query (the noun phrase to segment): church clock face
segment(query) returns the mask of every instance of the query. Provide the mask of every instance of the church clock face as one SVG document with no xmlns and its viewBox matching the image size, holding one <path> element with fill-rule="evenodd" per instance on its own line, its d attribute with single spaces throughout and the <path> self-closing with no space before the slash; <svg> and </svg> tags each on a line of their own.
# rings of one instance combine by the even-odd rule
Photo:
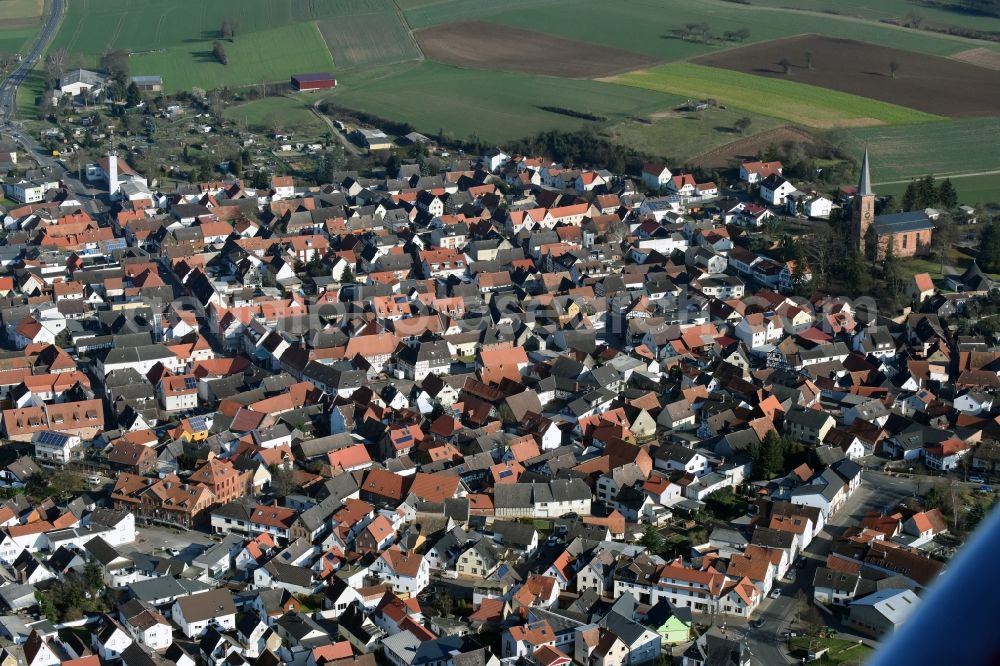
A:
<svg viewBox="0 0 1000 666">
<path fill-rule="evenodd" d="M 872 215 L 870 210 L 866 210 L 864 213 L 864 219 L 866 220 L 870 220 Z"/>
</svg>

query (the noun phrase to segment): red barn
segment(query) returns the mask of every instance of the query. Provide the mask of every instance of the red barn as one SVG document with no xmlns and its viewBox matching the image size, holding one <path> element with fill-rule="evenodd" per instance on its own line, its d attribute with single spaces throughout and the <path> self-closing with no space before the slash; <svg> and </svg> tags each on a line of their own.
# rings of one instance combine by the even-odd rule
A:
<svg viewBox="0 0 1000 666">
<path fill-rule="evenodd" d="M 291 79 L 291 84 L 295 89 L 300 91 L 324 89 L 334 88 L 336 85 L 336 81 L 330 74 L 324 73 L 311 73 L 307 74 L 292 75 Z"/>
</svg>

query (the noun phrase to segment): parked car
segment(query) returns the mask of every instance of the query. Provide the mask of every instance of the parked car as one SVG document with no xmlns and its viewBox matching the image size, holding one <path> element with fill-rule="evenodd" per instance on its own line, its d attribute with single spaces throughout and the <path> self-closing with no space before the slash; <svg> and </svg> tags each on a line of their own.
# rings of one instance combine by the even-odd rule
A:
<svg viewBox="0 0 1000 666">
<path fill-rule="evenodd" d="M 969 483 L 984 484 L 986 480 L 981 476 L 975 475 L 977 476 L 969 476 L 968 479 Z"/>
<path fill-rule="evenodd" d="M 768 595 L 772 599 L 776 599 L 780 598 L 781 594 L 781 590 L 776 588 Z"/>
<path fill-rule="evenodd" d="M 757 629 L 755 628 L 759 628 L 764 625 L 765 620 L 763 618 L 760 618 L 753 620 L 750 624 L 751 627 Z"/>
<path fill-rule="evenodd" d="M 993 487 L 989 485 L 983 484 L 983 485 L 978 486 L 977 491 L 983 493 L 992 493 L 993 491 Z"/>
</svg>

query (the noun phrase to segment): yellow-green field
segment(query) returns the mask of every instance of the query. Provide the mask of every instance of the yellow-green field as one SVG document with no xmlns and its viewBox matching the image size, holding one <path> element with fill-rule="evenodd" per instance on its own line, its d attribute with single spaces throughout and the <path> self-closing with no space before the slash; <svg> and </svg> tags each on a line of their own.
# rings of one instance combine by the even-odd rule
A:
<svg viewBox="0 0 1000 666">
<path fill-rule="evenodd" d="M 23 21 L 27 19 L 36 19 L 42 15 L 44 8 L 44 0 L 0 0 L 0 23 L 16 21 Z"/>
<path fill-rule="evenodd" d="M 815 128 L 850 127 L 884 124 L 918 123 L 941 119 L 940 117 L 911 109 L 845 93 L 780 79 L 767 78 L 683 62 L 678 62 L 616 76 L 606 80 L 618 84 L 686 96 L 692 99 L 716 99 L 721 105 L 738 107 L 758 114 L 767 115 Z"/>
</svg>

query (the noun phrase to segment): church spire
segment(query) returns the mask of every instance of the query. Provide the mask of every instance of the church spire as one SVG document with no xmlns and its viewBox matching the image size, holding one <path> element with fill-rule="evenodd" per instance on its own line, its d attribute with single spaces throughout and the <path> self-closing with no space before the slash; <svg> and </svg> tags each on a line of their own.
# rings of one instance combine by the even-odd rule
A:
<svg viewBox="0 0 1000 666">
<path fill-rule="evenodd" d="M 867 146 L 866 146 L 860 173 L 859 181 L 856 195 L 873 195 L 871 188 L 870 175 L 869 156 Z"/>
</svg>

